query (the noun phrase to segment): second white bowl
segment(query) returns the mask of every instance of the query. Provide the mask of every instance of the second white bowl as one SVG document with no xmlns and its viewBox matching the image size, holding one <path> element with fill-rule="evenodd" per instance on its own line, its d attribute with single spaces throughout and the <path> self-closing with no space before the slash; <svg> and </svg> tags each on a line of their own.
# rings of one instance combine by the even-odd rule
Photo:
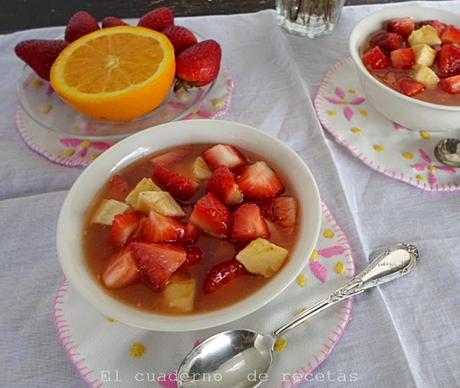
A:
<svg viewBox="0 0 460 388">
<path fill-rule="evenodd" d="M 429 8 L 409 5 L 388 7 L 382 10 L 371 14 L 359 22 L 352 31 L 349 41 L 349 50 L 355 65 L 362 86 L 368 100 L 374 108 L 389 119 L 410 129 L 420 131 L 424 130 L 435 131 L 446 131 L 460 129 L 460 106 L 449 106 L 425 102 L 402 94 L 385 85 L 371 75 L 362 62 L 360 51 L 366 41 L 372 33 L 382 28 L 383 22 L 393 18 L 412 17 L 417 21 L 437 19 L 444 23 L 460 26 L 460 15 L 434 8 Z"/>
</svg>

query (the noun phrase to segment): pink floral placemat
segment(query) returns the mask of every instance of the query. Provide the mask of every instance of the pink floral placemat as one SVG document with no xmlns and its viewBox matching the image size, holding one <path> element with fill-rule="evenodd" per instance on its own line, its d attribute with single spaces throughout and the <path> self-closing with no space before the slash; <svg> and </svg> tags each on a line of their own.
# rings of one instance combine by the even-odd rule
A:
<svg viewBox="0 0 460 388">
<path fill-rule="evenodd" d="M 425 131 L 413 131 L 389 120 L 374 109 L 366 100 L 350 57 L 337 63 L 325 76 L 314 100 L 315 110 L 323 127 L 331 134 L 338 143 L 343 145 L 356 157 L 371 168 L 391 178 L 398 180 L 427 191 L 451 191 L 460 190 L 460 169 L 444 166 L 437 162 L 434 156 L 434 149 L 437 143 L 446 136 L 439 132 L 431 132 L 428 123 Z"/>
<path fill-rule="evenodd" d="M 69 167 L 85 167 L 104 151 L 119 140 L 105 139 L 101 138 L 96 140 L 90 137 L 86 138 L 81 134 L 82 128 L 76 127 L 79 135 L 74 137 L 69 134 L 52 131 L 31 118 L 19 104 L 16 113 L 16 123 L 19 134 L 29 148 L 52 162 Z M 211 90 L 207 93 L 196 109 L 183 119 L 216 118 L 225 114 L 230 106 L 233 88 L 233 81 L 227 69 L 224 66 Z M 58 98 L 52 98 L 53 91 L 49 84 L 35 77 L 36 78 L 28 80 L 31 88 L 42 89 L 45 100 L 43 100 L 40 114 L 45 115 L 61 114 L 65 115 L 67 107 L 63 108 L 59 113 L 59 106 L 64 105 Z M 185 103 L 170 101 L 171 109 L 183 110 Z M 91 128 L 85 128 L 86 133 L 91 133 Z"/>
<path fill-rule="evenodd" d="M 201 331 L 172 333 L 149 331 L 128 326 L 101 314 L 81 298 L 67 280 L 58 291 L 54 304 L 54 317 L 58 335 L 70 360 L 88 384 L 93 387 L 152 387 L 173 388 L 177 386 L 175 371 L 183 358 L 191 349 L 196 342 L 218 332 L 232 328 L 249 328 L 263 332 L 270 332 L 298 312 L 331 293 L 353 276 L 355 271 L 353 258 L 347 238 L 336 222 L 327 207 L 323 204 L 322 228 L 317 247 L 310 258 L 306 258 L 305 267 L 295 282 L 288 287 L 279 297 L 251 315 L 226 325 Z M 338 304 L 279 340 L 275 345 L 276 359 L 270 374 L 269 387 L 292 387 L 303 381 L 311 379 L 312 371 L 331 354 L 351 318 L 352 301 L 350 299 Z"/>
</svg>

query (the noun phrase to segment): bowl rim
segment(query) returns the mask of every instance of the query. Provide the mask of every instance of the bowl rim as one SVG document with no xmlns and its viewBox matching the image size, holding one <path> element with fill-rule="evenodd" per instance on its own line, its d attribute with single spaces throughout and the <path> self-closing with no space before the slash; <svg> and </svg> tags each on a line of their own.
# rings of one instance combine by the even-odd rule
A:
<svg viewBox="0 0 460 388">
<path fill-rule="evenodd" d="M 444 14 L 450 16 L 458 17 L 460 23 L 460 14 L 444 10 L 440 8 L 406 4 L 408 5 L 398 5 L 390 7 L 386 7 L 381 10 L 371 13 L 360 21 L 353 29 L 350 35 L 349 42 L 349 52 L 356 66 L 362 74 L 375 85 L 377 85 L 394 96 L 408 102 L 427 108 L 445 111 L 460 112 L 460 106 L 445 105 L 428 102 L 406 96 L 400 93 L 381 82 L 371 75 L 371 74 L 364 65 L 359 54 L 359 47 L 357 47 L 357 43 L 359 35 L 359 31 L 362 27 L 375 19 L 379 20 L 381 16 L 386 15 L 390 19 L 392 14 L 396 18 L 399 16 L 404 15 L 403 11 L 407 10 L 408 12 L 415 9 L 422 11 L 433 12 L 433 10 L 440 14 Z M 434 19 L 428 16 L 428 20 Z"/>
<path fill-rule="evenodd" d="M 200 330 L 225 324 L 253 313 L 271 301 L 288 287 L 303 269 L 317 242 L 321 226 L 321 203 L 318 186 L 309 168 L 295 151 L 275 137 L 253 127 L 235 122 L 220 120 L 206 120 L 189 120 L 163 124 L 144 130 L 121 141 L 105 152 L 83 171 L 71 187 L 62 205 L 59 215 L 56 234 L 58 258 L 64 273 L 71 283 L 82 297 L 99 311 L 129 325 L 149 330 L 164 331 L 181 331 Z M 137 154 L 130 160 L 128 156 L 142 147 L 142 142 L 147 136 L 150 140 L 157 131 L 167 129 L 170 137 L 175 131 L 184 133 L 198 127 L 207 132 L 217 125 L 222 126 L 221 131 L 233 132 L 236 137 L 240 133 L 251 131 L 253 139 L 259 140 L 264 138 L 264 144 L 270 142 L 282 152 L 287 152 L 293 163 L 306 179 L 302 184 L 308 185 L 309 190 L 305 190 L 305 186 L 297 185 L 296 196 L 310 197 L 310 202 L 302 206 L 308 207 L 308 217 L 302 212 L 299 234 L 308 225 L 308 234 L 303 238 L 298 238 L 288 263 L 279 274 L 263 287 L 249 296 L 224 308 L 203 313 L 181 316 L 164 315 L 140 310 L 121 302 L 102 289 L 93 276 L 81 263 L 84 258 L 83 254 L 66 252 L 66 245 L 71 244 L 81 244 L 81 240 L 67 232 L 73 226 L 65 226 L 73 223 L 81 227 L 84 222 L 84 214 L 73 215 L 73 220 L 67 218 L 72 215 L 71 209 L 75 199 L 79 197 L 87 207 L 93 198 L 82 198 L 79 190 L 95 172 L 106 172 L 104 165 L 111 166 L 107 172 L 113 174 L 116 170 L 129 164 L 143 156 L 168 147 L 154 146 L 141 154 Z M 186 144 L 186 140 L 175 141 L 175 136 L 172 141 L 176 143 L 173 147 Z M 116 157 L 117 153 L 124 151 L 124 156 Z M 99 183 L 96 192 L 101 188 Z M 78 259 L 74 261 L 71 256 Z"/>
</svg>

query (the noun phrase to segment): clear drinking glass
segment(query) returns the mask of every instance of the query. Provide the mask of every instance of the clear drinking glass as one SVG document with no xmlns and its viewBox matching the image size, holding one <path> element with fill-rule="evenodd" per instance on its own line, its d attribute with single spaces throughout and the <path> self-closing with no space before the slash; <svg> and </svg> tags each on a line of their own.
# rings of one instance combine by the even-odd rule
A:
<svg viewBox="0 0 460 388">
<path fill-rule="evenodd" d="M 328 33 L 332 32 L 340 16 L 345 0 L 276 0 L 276 11 L 278 24 L 291 33 L 312 38 Z"/>
</svg>

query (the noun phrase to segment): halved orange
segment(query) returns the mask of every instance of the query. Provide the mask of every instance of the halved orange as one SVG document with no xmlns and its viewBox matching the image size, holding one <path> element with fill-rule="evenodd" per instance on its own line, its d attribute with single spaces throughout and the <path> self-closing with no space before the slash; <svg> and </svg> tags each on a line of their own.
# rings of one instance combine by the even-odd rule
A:
<svg viewBox="0 0 460 388">
<path fill-rule="evenodd" d="M 94 118 L 125 121 L 141 116 L 159 106 L 170 91 L 174 79 L 175 69 L 174 48 L 168 38 L 163 34 L 144 27 L 121 26 L 102 29 L 83 36 L 66 47 L 57 58 L 51 69 L 51 84 L 59 95 L 78 111 Z"/>
</svg>

